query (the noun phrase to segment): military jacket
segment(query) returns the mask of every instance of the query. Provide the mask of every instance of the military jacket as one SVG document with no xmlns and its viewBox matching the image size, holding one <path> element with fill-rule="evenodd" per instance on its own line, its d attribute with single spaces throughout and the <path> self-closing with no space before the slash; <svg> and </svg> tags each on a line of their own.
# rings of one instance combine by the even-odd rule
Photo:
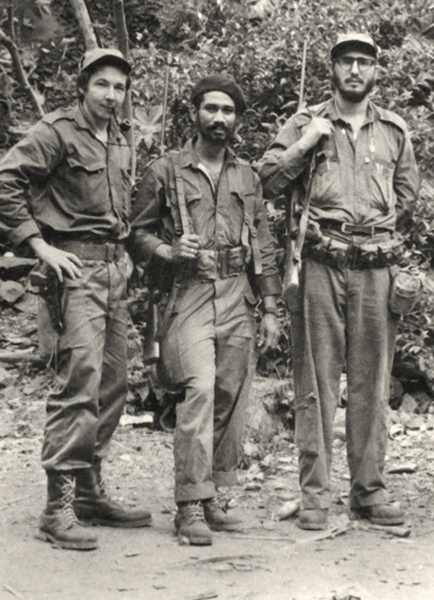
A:
<svg viewBox="0 0 434 600">
<path fill-rule="evenodd" d="M 116 241 L 124 239 L 129 235 L 129 223 L 131 183 L 130 178 L 130 151 L 125 138 L 114 119 L 110 123 L 108 144 L 103 143 L 97 139 L 80 106 L 70 109 L 60 109 L 43 117 L 5 156 L 0 163 L 0 224 L 8 234 L 12 242 L 18 245 L 30 237 L 42 234 L 48 240 L 53 237 L 99 237 Z"/>
<path fill-rule="evenodd" d="M 345 222 L 369 225 L 394 230 L 398 220 L 410 213 L 418 192 L 419 180 L 411 141 L 404 121 L 395 113 L 379 108 L 373 102 L 368 103 L 367 117 L 355 140 L 351 127 L 339 113 L 334 101 L 331 100 L 296 114 L 287 121 L 258 164 L 266 198 L 272 198 L 299 185 L 306 188 L 311 160 L 311 152 L 304 156 L 293 145 L 300 139 L 313 116 L 317 116 L 330 119 L 334 126 L 334 134 L 329 138 L 322 138 L 317 147 L 310 196 L 310 216 L 313 220 L 330 219 Z"/>
<path fill-rule="evenodd" d="M 260 269 L 256 269 L 256 282 L 262 295 L 279 295 L 281 288 L 275 260 L 275 248 L 269 229 L 259 178 L 248 163 L 238 158 L 228 150 L 217 189 L 197 158 L 191 139 L 180 152 L 178 160 L 184 188 L 186 205 L 191 225 L 191 232 L 200 236 L 201 248 L 208 250 L 216 250 L 243 245 L 246 228 L 252 245 L 252 259 L 260 263 Z M 179 209 L 174 173 L 169 156 L 163 156 L 149 165 L 141 182 L 133 210 L 132 229 L 135 250 L 144 258 L 151 258 L 158 246 L 164 242 L 170 244 L 175 236 L 182 236 L 183 230 Z M 259 256 L 255 257 L 255 246 Z"/>
</svg>

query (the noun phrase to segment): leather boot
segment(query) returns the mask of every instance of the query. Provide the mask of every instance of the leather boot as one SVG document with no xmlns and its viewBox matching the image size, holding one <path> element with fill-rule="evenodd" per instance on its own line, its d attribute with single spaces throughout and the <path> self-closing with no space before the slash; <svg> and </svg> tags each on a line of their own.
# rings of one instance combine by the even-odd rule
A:
<svg viewBox="0 0 434 600">
<path fill-rule="evenodd" d="M 38 538 L 52 543 L 58 547 L 65 549 L 84 550 L 92 550 L 98 547 L 97 538 L 79 523 L 74 512 L 73 504 L 74 494 L 74 477 L 72 473 L 67 472 L 47 471 L 48 483 L 48 499 L 46 508 L 40 518 Z"/>
<path fill-rule="evenodd" d="M 201 501 L 202 503 L 206 522 L 212 531 L 223 531 L 230 532 L 242 530 L 241 521 L 236 515 L 230 515 L 214 496 L 213 498 Z"/>
<path fill-rule="evenodd" d="M 200 501 L 185 502 L 178 503 L 178 510 L 175 519 L 175 531 L 180 542 L 185 539 L 192 545 L 212 545 L 212 534 L 205 520 L 204 510 Z"/>
<path fill-rule="evenodd" d="M 75 512 L 78 518 L 85 523 L 91 525 L 99 525 L 112 527 L 127 528 L 144 527 L 151 525 L 152 517 L 150 511 L 139 509 L 128 509 L 123 507 L 117 502 L 111 499 L 107 494 L 105 490 L 101 475 L 101 466 L 99 461 L 91 468 L 77 471 L 76 484 L 76 491 L 74 504 Z"/>
</svg>

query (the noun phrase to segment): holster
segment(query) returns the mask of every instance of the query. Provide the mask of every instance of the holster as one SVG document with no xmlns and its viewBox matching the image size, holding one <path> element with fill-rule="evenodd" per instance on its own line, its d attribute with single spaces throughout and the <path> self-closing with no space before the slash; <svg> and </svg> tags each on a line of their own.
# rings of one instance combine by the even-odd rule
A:
<svg viewBox="0 0 434 600">
<path fill-rule="evenodd" d="M 54 270 L 43 264 L 41 267 L 32 271 L 29 276 L 30 281 L 38 290 L 39 295 L 43 298 L 46 304 L 51 324 L 53 328 L 57 333 L 62 333 L 64 326 L 62 311 L 62 304 L 63 288 Z"/>
</svg>

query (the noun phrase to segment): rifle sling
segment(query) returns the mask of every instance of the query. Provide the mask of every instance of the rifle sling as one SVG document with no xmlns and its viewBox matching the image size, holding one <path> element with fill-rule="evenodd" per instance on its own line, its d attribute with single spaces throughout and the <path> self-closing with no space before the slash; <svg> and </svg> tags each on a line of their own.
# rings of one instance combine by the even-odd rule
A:
<svg viewBox="0 0 434 600">
<path fill-rule="evenodd" d="M 182 228 L 184 234 L 189 235 L 193 234 L 193 229 L 191 225 L 185 199 L 184 185 L 179 164 L 179 152 L 173 151 L 168 154 L 172 163 L 174 173 L 178 207 L 179 210 Z"/>
<path fill-rule="evenodd" d="M 299 230 L 294 249 L 293 262 L 298 265 L 301 263 L 301 255 L 305 239 L 308 224 L 310 201 L 312 182 L 316 164 L 316 152 L 313 152 L 309 172 L 309 177 L 306 189 L 302 212 L 299 225 Z"/>
</svg>

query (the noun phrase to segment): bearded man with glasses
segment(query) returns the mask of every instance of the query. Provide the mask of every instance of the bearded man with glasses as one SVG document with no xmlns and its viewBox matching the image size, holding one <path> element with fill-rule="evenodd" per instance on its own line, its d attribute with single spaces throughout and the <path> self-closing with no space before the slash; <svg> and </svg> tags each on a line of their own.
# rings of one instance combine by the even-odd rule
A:
<svg viewBox="0 0 434 600">
<path fill-rule="evenodd" d="M 396 231 L 407 226 L 419 184 L 414 155 L 406 125 L 400 117 L 375 105 L 368 97 L 376 82 L 378 47 L 368 34 L 350 33 L 339 36 L 331 51 L 331 77 L 334 93 L 330 100 L 299 112 L 287 121 L 258 164 L 265 197 L 272 199 L 284 193 L 288 199 L 298 197 L 305 208 L 299 229 L 307 222 L 303 251 L 299 258 L 299 289 L 288 300 L 292 328 L 296 414 L 296 441 L 299 452 L 299 467 L 302 502 L 297 524 L 301 529 L 325 529 L 331 500 L 330 479 L 333 439 L 333 422 L 339 398 L 339 384 L 342 371 L 347 370 L 348 396 L 346 412 L 347 451 L 351 482 L 350 507 L 357 515 L 377 524 L 396 525 L 404 522 L 403 509 L 388 499 L 383 475 L 387 440 L 386 411 L 398 316 L 390 310 L 391 266 L 398 261 L 403 238 Z"/>
</svg>

